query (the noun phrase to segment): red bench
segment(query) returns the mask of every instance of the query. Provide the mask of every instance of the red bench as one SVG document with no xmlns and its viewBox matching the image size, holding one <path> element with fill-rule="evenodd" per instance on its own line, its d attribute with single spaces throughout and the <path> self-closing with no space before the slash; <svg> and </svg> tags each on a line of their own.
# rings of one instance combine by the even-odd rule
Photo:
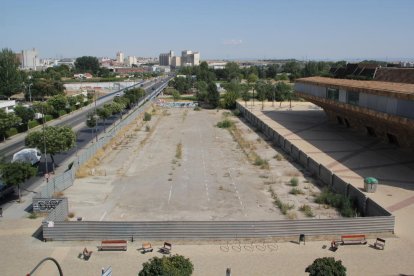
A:
<svg viewBox="0 0 414 276">
<path fill-rule="evenodd" d="M 367 244 L 366 236 L 364 235 L 345 235 L 341 236 L 341 243 L 342 245 L 351 244 Z"/>
<path fill-rule="evenodd" d="M 101 246 L 98 246 L 98 250 L 102 251 L 105 250 L 121 250 L 126 251 L 127 249 L 127 241 L 125 240 L 105 240 L 101 241 Z"/>
</svg>

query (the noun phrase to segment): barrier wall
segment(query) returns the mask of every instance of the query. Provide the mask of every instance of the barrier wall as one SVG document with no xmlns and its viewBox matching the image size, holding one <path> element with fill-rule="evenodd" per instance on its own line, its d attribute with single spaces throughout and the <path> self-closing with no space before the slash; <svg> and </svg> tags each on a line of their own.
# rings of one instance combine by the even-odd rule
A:
<svg viewBox="0 0 414 276">
<path fill-rule="evenodd" d="M 317 178 L 319 175 L 319 166 L 320 164 L 316 162 L 316 161 L 309 157 L 308 156 L 308 160 L 307 165 L 308 163 L 307 169 L 313 176 Z"/>
<path fill-rule="evenodd" d="M 387 233 L 392 233 L 394 228 L 394 217 L 389 216 L 387 217 L 367 217 L 332 219 L 314 219 L 292 220 L 264 221 L 157 221 L 127 222 L 115 221 L 111 222 L 101 221 L 73 221 L 69 222 L 61 221 L 57 221 L 52 224 L 45 222 L 43 224 L 43 237 L 47 240 L 102 240 L 106 239 L 149 240 L 183 240 L 218 239 L 265 238 L 299 236 L 300 234 L 304 234 L 308 236 L 316 236 L 350 234 L 355 234 L 364 233 L 368 234 Z"/>
<path fill-rule="evenodd" d="M 332 172 L 321 164 L 319 167 L 319 176 L 322 182 L 327 185 L 330 186 L 332 185 Z"/>
<path fill-rule="evenodd" d="M 371 199 L 369 198 L 367 198 L 366 203 L 365 215 L 368 216 L 383 216 L 383 214 L 387 214 L 390 216 L 392 216 L 393 215 L 384 208 Z"/>
<path fill-rule="evenodd" d="M 330 186 L 335 192 L 354 199 L 357 203 L 360 213 L 366 216 L 390 216 L 394 221 L 394 216 L 385 209 L 369 198 L 361 191 L 343 180 L 328 169 L 314 160 L 286 139 L 276 131 L 272 129 L 273 133 L 273 142 L 280 147 L 288 152 L 293 158 L 298 160 L 301 165 L 317 178 L 321 180 L 325 184 Z M 246 119 L 247 117 L 253 126 L 264 123 L 258 123 L 261 121 L 248 110 L 238 103 L 237 102 L 237 107 Z"/>
<path fill-rule="evenodd" d="M 350 185 L 336 175 L 334 174 L 333 173 L 332 182 L 332 188 L 336 193 L 341 194 L 346 196 L 348 192 L 348 185 Z"/>
<path fill-rule="evenodd" d="M 361 215 L 365 216 L 366 210 L 366 205 L 367 197 L 358 189 L 351 185 L 348 185 L 348 194 L 347 196 L 354 201 L 355 201 L 358 207 L 358 211 L 359 209 L 361 213 Z M 383 216 L 386 213 L 382 213 Z"/>
<path fill-rule="evenodd" d="M 50 221 L 55 222 L 62 222 L 66 220 L 68 216 L 68 202 L 67 198 L 62 198 L 59 203 L 60 204 L 56 205 L 54 209 L 50 212 L 45 220 L 45 221 L 50 222 Z"/>
</svg>

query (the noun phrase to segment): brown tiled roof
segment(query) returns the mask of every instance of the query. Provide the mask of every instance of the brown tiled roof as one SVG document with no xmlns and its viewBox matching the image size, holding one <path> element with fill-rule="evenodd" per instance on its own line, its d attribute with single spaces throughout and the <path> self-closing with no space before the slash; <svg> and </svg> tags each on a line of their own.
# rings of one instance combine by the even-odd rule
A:
<svg viewBox="0 0 414 276">
<path fill-rule="evenodd" d="M 414 68 L 378 68 L 377 72 L 376 72 L 374 80 L 379 81 L 391 82 L 406 83 L 414 84 Z"/>
<path fill-rule="evenodd" d="M 400 83 L 391 82 L 375 81 L 354 80 L 348 79 L 341 79 L 322 77 L 310 77 L 306 78 L 301 78 L 296 80 L 296 82 L 313 84 L 321 86 L 325 86 L 329 85 L 331 87 L 346 89 L 358 92 L 364 92 L 370 94 L 380 95 L 404 99 L 414 100 L 414 84 Z"/>
</svg>

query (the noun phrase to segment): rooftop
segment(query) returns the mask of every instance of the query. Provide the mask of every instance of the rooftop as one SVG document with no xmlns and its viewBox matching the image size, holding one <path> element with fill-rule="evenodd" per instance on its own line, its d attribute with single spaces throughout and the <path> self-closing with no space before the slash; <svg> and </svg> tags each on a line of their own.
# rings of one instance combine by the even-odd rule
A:
<svg viewBox="0 0 414 276">
<path fill-rule="evenodd" d="M 353 91 L 364 92 L 371 94 L 381 95 L 404 99 L 414 100 L 414 84 L 400 83 L 379 81 L 357 80 L 345 79 L 341 79 L 322 77 L 310 77 L 306 78 L 297 79 L 296 82 L 313 84 L 323 86 L 327 85 L 338 88 L 349 89 L 351 88 Z"/>
</svg>

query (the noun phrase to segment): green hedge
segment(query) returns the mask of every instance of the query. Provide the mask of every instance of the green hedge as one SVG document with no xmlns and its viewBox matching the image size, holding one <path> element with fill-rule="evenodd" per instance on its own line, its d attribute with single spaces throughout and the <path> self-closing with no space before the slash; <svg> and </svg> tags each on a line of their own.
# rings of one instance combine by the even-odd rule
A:
<svg viewBox="0 0 414 276">
<path fill-rule="evenodd" d="M 39 123 L 35 120 L 30 120 L 28 123 L 28 125 L 29 129 L 33 128 L 39 125 Z"/>
<path fill-rule="evenodd" d="M 55 118 L 51 115 L 47 114 L 46 116 L 45 114 L 45 121 L 47 122 L 52 120 Z"/>
<path fill-rule="evenodd" d="M 6 131 L 6 136 L 9 137 L 10 137 L 17 134 L 18 132 L 17 128 L 10 128 L 10 129 Z"/>
<path fill-rule="evenodd" d="M 59 112 L 59 117 L 67 114 L 68 113 L 64 110 L 59 110 L 58 114 Z"/>
</svg>

